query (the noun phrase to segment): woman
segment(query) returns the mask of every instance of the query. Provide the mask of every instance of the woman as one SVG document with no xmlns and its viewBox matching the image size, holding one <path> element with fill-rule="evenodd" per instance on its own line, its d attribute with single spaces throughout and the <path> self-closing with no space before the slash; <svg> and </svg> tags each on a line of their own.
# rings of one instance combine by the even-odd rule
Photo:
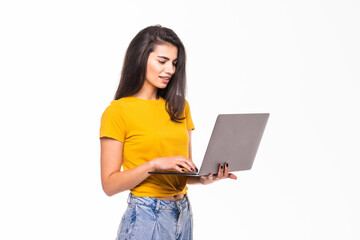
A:
<svg viewBox="0 0 360 240">
<path fill-rule="evenodd" d="M 196 172 L 197 168 L 191 159 L 191 132 L 194 128 L 188 103 L 185 99 L 186 76 L 185 71 L 185 49 L 180 39 L 172 30 L 158 25 L 148 27 L 140 31 L 131 42 L 126 52 L 120 82 L 114 99 L 103 113 L 101 120 L 100 134 L 101 144 L 101 179 L 104 192 L 110 196 L 126 190 L 131 190 L 128 200 L 128 207 L 122 219 L 118 232 L 118 239 L 192 239 L 192 214 L 187 194 L 187 184 L 208 184 L 221 179 L 227 178 L 236 179 L 235 175 L 229 173 L 227 164 L 220 165 L 218 174 L 200 177 L 191 177 L 167 175 L 149 175 L 151 171 L 167 170 Z"/>
</svg>

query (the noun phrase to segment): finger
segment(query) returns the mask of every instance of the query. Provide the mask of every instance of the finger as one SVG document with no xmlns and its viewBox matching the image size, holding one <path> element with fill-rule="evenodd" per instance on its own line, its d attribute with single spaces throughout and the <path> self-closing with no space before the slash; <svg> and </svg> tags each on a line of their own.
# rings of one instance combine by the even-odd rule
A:
<svg viewBox="0 0 360 240">
<path fill-rule="evenodd" d="M 224 177 L 228 177 L 229 173 L 229 164 L 227 163 L 225 163 L 224 173 Z"/>
<path fill-rule="evenodd" d="M 195 171 L 193 172 L 198 172 L 198 169 L 194 163 L 191 159 L 186 159 L 186 161 L 190 167 Z"/>
<path fill-rule="evenodd" d="M 183 169 L 177 165 L 175 165 L 174 169 L 179 172 L 182 173 L 184 172 L 184 169 Z"/>
<path fill-rule="evenodd" d="M 175 156 L 174 161 L 173 159 L 173 164 L 176 166 L 173 166 L 174 169 L 178 167 L 180 168 L 184 168 L 190 172 L 191 172 L 191 167 L 185 162 L 185 158 L 181 156 Z"/>
<path fill-rule="evenodd" d="M 190 171 L 193 172 L 197 172 L 198 170 L 195 165 L 192 161 L 191 159 L 180 156 L 179 155 L 179 160 L 188 166 L 189 167 L 185 167 Z"/>
<path fill-rule="evenodd" d="M 223 164 L 220 164 L 219 167 L 217 176 L 220 178 L 223 178 L 224 172 L 224 168 Z"/>
<path fill-rule="evenodd" d="M 194 170 L 187 162 L 180 160 L 181 161 L 177 162 L 177 165 L 185 168 L 190 172 L 195 172 L 195 168 Z"/>
<path fill-rule="evenodd" d="M 173 169 L 177 171 L 182 173 L 186 171 L 184 170 L 187 169 L 186 167 L 182 165 L 178 158 L 180 156 L 175 156 L 171 161 L 171 169 Z"/>
<path fill-rule="evenodd" d="M 192 160 L 193 159 L 185 158 L 184 159 L 191 168 L 194 169 L 195 172 L 198 172 L 198 170 L 196 166 Z"/>
<path fill-rule="evenodd" d="M 235 180 L 237 180 L 237 176 L 231 173 L 228 175 L 228 178 Z"/>
</svg>

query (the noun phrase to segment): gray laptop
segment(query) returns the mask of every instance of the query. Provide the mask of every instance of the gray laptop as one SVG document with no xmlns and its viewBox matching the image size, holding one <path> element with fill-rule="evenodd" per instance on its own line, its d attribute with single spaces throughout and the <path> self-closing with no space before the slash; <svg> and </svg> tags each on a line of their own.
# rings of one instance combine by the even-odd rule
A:
<svg viewBox="0 0 360 240">
<path fill-rule="evenodd" d="M 200 176 L 218 173 L 219 165 L 227 162 L 229 165 L 229 172 L 247 170 L 251 169 L 267 122 L 269 117 L 269 113 L 258 113 L 254 114 L 222 114 L 218 115 L 202 164 L 198 173 L 186 172 L 182 173 L 174 171 L 148 172 L 151 174 L 166 174 L 173 175 L 196 176 Z"/>
</svg>

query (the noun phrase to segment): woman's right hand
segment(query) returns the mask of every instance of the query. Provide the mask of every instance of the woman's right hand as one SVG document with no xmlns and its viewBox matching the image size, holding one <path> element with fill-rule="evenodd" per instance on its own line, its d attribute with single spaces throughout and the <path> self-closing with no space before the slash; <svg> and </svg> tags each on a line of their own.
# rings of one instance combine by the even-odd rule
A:
<svg viewBox="0 0 360 240">
<path fill-rule="evenodd" d="M 184 168 L 188 170 L 190 172 L 196 173 L 198 170 L 195 165 L 192 161 L 191 159 L 183 157 L 184 156 L 173 156 L 169 157 L 165 157 L 157 158 L 153 160 L 155 170 L 159 171 L 168 170 L 175 170 L 179 172 L 184 172 Z"/>
</svg>

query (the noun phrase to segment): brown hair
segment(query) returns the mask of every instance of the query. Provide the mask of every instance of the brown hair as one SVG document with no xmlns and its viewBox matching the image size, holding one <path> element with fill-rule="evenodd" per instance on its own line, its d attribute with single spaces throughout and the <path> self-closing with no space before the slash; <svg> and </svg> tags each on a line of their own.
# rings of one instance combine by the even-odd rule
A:
<svg viewBox="0 0 360 240">
<path fill-rule="evenodd" d="M 158 25 L 148 27 L 140 31 L 131 41 L 125 55 L 120 81 L 118 88 L 115 95 L 115 100 L 125 97 L 131 96 L 137 93 L 142 87 L 145 81 L 147 61 L 150 53 L 154 51 L 156 45 L 160 45 L 166 43 L 176 46 L 178 50 L 178 54 L 175 72 L 168 84 L 166 88 L 157 90 L 157 97 L 161 97 L 165 99 L 166 103 L 166 109 L 169 114 L 171 120 L 175 122 L 179 122 L 184 119 L 181 116 L 183 112 L 185 104 L 186 78 L 186 70 L 185 72 L 186 58 L 185 49 L 181 41 L 174 31 L 168 28 Z"/>
</svg>

